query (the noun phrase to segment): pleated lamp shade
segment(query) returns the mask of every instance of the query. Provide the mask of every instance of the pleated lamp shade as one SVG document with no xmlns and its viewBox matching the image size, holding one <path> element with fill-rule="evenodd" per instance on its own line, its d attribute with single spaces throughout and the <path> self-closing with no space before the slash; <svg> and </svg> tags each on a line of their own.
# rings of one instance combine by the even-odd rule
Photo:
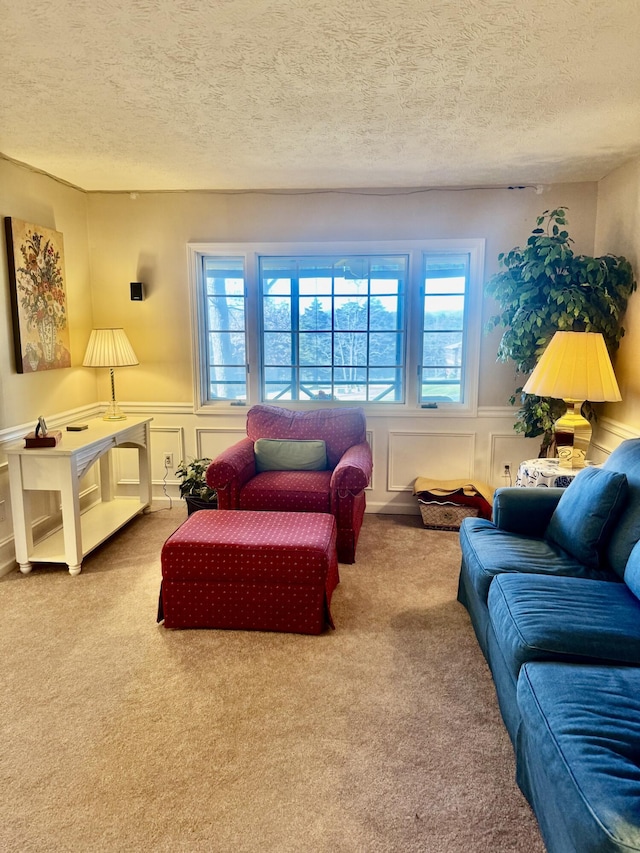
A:
<svg viewBox="0 0 640 853">
<path fill-rule="evenodd" d="M 593 402 L 618 401 L 622 399 L 603 336 L 599 333 L 575 332 L 556 332 L 525 385 L 522 391 L 540 396 Z"/>
<path fill-rule="evenodd" d="M 137 357 L 123 329 L 119 328 L 92 329 L 82 366 L 95 367 L 106 367 L 133 366 L 139 364 Z"/>
<path fill-rule="evenodd" d="M 110 369 L 111 392 L 111 400 L 103 417 L 107 421 L 127 419 L 125 415 L 116 402 L 115 388 L 114 367 L 134 366 L 140 363 L 123 329 L 119 328 L 92 329 L 82 366 L 95 367 L 106 367 Z"/>
<path fill-rule="evenodd" d="M 587 400 L 591 402 L 618 401 L 622 399 L 603 336 L 599 333 L 575 332 L 556 332 L 523 388 L 524 393 L 566 400 L 568 412 L 555 422 L 554 429 L 560 464 L 565 467 L 579 468 L 584 466 L 591 438 L 591 425 L 581 413 L 582 403 Z"/>
</svg>

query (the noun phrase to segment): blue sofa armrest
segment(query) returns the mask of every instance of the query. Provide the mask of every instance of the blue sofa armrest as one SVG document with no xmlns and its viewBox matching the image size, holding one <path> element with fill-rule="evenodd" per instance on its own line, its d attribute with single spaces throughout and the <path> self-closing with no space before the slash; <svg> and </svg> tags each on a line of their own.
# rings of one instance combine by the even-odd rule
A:
<svg viewBox="0 0 640 853">
<path fill-rule="evenodd" d="M 561 496 L 565 490 L 561 488 L 542 488 L 504 487 L 496 490 L 493 503 L 493 521 L 496 526 L 511 533 L 541 538 L 544 534 L 553 513 Z"/>
</svg>

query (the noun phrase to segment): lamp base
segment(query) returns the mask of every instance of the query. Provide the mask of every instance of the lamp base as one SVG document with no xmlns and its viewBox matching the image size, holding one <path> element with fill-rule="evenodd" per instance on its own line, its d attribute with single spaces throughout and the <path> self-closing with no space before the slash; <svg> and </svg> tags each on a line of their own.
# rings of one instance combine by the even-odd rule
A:
<svg viewBox="0 0 640 853">
<path fill-rule="evenodd" d="M 586 463 L 586 458 L 591 439 L 592 431 L 589 421 L 581 415 L 581 408 L 584 401 L 566 400 L 567 410 L 565 414 L 555 422 L 554 429 L 560 467 L 575 469 L 584 468 Z"/>
<path fill-rule="evenodd" d="M 126 416 L 119 407 L 115 401 L 112 401 L 108 406 L 103 416 L 103 420 L 108 421 L 117 421 L 126 419 Z"/>
</svg>

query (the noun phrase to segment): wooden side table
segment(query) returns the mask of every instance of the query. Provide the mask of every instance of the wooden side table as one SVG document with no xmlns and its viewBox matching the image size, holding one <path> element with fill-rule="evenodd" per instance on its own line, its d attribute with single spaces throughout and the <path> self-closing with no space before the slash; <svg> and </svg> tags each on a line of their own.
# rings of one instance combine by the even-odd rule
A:
<svg viewBox="0 0 640 853">
<path fill-rule="evenodd" d="M 78 575 L 81 570 L 82 558 L 135 516 L 151 504 L 150 451 L 150 418 L 128 418 L 117 422 L 93 419 L 88 422 L 88 429 L 81 432 L 63 432 L 62 441 L 55 447 L 26 449 L 22 443 L 7 447 L 16 556 L 21 572 L 30 573 L 33 562 L 67 563 L 70 575 Z M 138 449 L 139 479 L 139 498 L 119 498 L 114 496 L 109 452 L 116 447 L 130 447 Z M 30 501 L 30 491 L 59 491 L 61 496 L 62 528 L 34 543 Z M 81 514 L 79 496 L 79 479 L 95 462 L 99 462 L 101 500 Z"/>
</svg>

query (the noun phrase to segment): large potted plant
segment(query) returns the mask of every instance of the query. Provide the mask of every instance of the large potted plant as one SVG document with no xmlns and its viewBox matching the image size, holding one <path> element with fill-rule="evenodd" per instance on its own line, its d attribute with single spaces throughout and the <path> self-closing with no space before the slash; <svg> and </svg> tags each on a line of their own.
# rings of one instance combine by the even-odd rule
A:
<svg viewBox="0 0 640 853">
<path fill-rule="evenodd" d="M 217 509 L 217 494 L 215 490 L 210 488 L 206 481 L 206 471 L 212 459 L 204 457 L 188 461 L 182 460 L 175 472 L 180 481 L 180 496 L 186 500 L 188 515 L 198 510 L 205 509 Z"/>
<path fill-rule="evenodd" d="M 595 257 L 574 254 L 567 229 L 566 208 L 560 207 L 540 215 L 525 247 L 517 247 L 498 256 L 500 271 L 486 283 L 486 293 L 498 302 L 501 311 L 491 317 L 487 325 L 488 332 L 498 326 L 506 327 L 498 348 L 498 361 L 513 360 L 517 374 L 530 374 L 556 330 L 601 332 L 611 355 L 617 349 L 624 332 L 621 322 L 630 295 L 636 288 L 632 267 L 627 258 L 610 255 Z M 553 442 L 552 424 L 567 409 L 564 401 L 522 394 L 523 379 L 509 400 L 512 405 L 519 401 L 520 407 L 514 429 L 528 437 L 542 436 L 540 455 L 546 455 Z"/>
</svg>

